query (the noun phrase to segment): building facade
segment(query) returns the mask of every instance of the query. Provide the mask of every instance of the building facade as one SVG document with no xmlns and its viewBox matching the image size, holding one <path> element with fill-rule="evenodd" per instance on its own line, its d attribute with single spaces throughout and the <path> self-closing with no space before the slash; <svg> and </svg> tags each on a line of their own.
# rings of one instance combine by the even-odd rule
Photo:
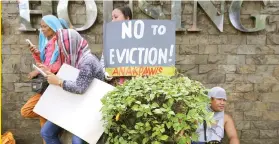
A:
<svg viewBox="0 0 279 144">
<path fill-rule="evenodd" d="M 241 6 L 240 13 L 240 19 L 241 23 L 245 28 L 250 29 L 256 27 L 255 20 L 250 18 L 251 14 L 263 15 L 267 15 L 264 29 L 254 32 L 244 32 L 235 28 L 230 19 L 229 12 L 232 1 L 226 1 L 224 5 L 224 11 L 221 10 L 221 2 L 212 2 L 219 12 L 224 15 L 223 26 L 223 33 L 219 30 L 199 4 L 197 10 L 197 27 L 202 30 L 198 32 L 191 32 L 186 30 L 191 28 L 193 24 L 193 11 L 194 3 L 190 1 L 183 1 L 181 5 L 181 15 L 177 15 L 181 20 L 182 28 L 187 29 L 177 31 L 176 36 L 176 66 L 181 73 L 190 78 L 201 82 L 208 88 L 215 86 L 220 86 L 226 89 L 228 93 L 228 104 L 225 111 L 233 117 L 237 129 L 241 144 L 277 144 L 279 141 L 279 2 L 273 1 L 244 1 Z M 22 118 L 20 114 L 20 109 L 25 103 L 34 93 L 31 92 L 30 83 L 27 77 L 28 73 L 32 71 L 31 66 L 33 59 L 26 44 L 25 39 L 29 38 L 34 44 L 38 44 L 38 32 L 33 31 L 20 31 L 20 16 L 18 3 L 14 0 L 3 0 L 2 5 L 2 104 L 2 133 L 8 130 L 12 131 L 16 139 L 19 144 L 36 144 L 41 143 L 41 138 L 39 135 L 40 128 L 38 120 L 26 119 Z M 103 28 L 104 17 L 108 14 L 103 14 L 103 1 L 97 1 L 97 18 L 93 25 L 89 28 L 80 32 L 89 43 L 93 53 L 100 57 L 103 47 Z M 70 20 L 75 27 L 82 27 L 87 19 L 86 14 L 85 1 L 74 1 L 68 3 L 68 12 Z M 148 2 L 155 8 L 161 7 L 161 9 L 167 19 L 171 19 L 171 1 L 160 2 L 160 1 Z M 134 19 L 151 19 L 140 8 L 138 1 L 133 1 L 133 13 Z M 38 28 L 42 14 L 31 14 L 31 22 L 34 28 Z M 36 1 L 30 2 L 30 8 L 38 10 L 42 9 L 42 2 Z M 53 15 L 57 15 L 57 1 L 53 1 L 51 7 Z M 128 5 L 128 2 L 117 1 L 113 3 L 113 7 Z"/>
</svg>

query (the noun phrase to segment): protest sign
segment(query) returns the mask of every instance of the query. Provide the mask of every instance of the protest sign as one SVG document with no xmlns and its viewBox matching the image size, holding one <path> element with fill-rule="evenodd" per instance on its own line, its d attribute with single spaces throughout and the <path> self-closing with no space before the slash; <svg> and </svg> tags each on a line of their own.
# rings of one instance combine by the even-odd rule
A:
<svg viewBox="0 0 279 144">
<path fill-rule="evenodd" d="M 81 138 L 87 142 L 91 144 L 96 144 L 98 140 L 101 136 L 104 131 L 102 118 L 102 114 L 100 111 L 102 107 L 101 98 L 108 92 L 114 89 L 114 87 L 104 82 L 97 79 L 94 79 L 85 93 L 81 95 L 68 92 L 62 89 L 61 87 L 53 85 L 49 85 L 37 104 L 34 109 L 34 113 L 35 112 L 50 121 L 70 132 Z M 61 78 L 65 80 L 70 80 L 75 81 L 78 75 L 79 70 L 67 64 L 63 64 L 59 71 L 57 75 Z"/>
<path fill-rule="evenodd" d="M 112 76 L 131 76 L 154 75 L 158 74 L 169 75 L 174 75 L 175 67 L 175 21 L 167 20 L 129 20 L 131 21 L 112 22 L 105 24 L 104 33 L 104 55 L 106 71 Z"/>
</svg>

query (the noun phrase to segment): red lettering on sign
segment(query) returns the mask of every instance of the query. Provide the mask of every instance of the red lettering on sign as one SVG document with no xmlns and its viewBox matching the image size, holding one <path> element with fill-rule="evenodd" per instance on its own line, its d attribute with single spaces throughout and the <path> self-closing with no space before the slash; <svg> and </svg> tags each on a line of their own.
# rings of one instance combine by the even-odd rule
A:
<svg viewBox="0 0 279 144">
<path fill-rule="evenodd" d="M 139 75 L 137 71 L 139 68 L 138 67 L 134 67 L 132 71 L 133 71 L 132 75 L 137 76 Z"/>
<path fill-rule="evenodd" d="M 150 75 L 156 75 L 157 73 L 157 69 L 159 68 L 155 67 L 154 68 L 150 68 Z"/>
<path fill-rule="evenodd" d="M 116 67 L 113 71 L 112 75 L 119 75 L 118 69 Z"/>
<path fill-rule="evenodd" d="M 143 75 L 142 74 L 144 70 L 144 67 L 140 67 L 139 71 L 139 75 Z"/>
<path fill-rule="evenodd" d="M 125 67 L 120 67 L 120 71 L 119 75 L 126 75 L 125 69 L 127 68 Z"/>
<path fill-rule="evenodd" d="M 159 73 L 162 73 L 163 69 L 162 67 L 159 67 Z"/>
<path fill-rule="evenodd" d="M 125 68 L 127 69 L 126 74 L 127 75 L 132 75 L 131 68 L 132 67 L 127 67 L 129 68 Z"/>
<path fill-rule="evenodd" d="M 118 68 L 114 68 L 112 74 L 112 76 L 143 76 L 154 75 L 159 74 L 163 72 L 163 67 L 120 67 Z"/>
</svg>

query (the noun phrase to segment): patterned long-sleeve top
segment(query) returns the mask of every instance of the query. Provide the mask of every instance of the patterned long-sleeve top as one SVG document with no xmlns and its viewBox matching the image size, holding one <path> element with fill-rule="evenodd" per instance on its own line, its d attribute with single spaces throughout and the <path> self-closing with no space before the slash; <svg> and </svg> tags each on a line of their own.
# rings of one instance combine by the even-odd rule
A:
<svg viewBox="0 0 279 144">
<path fill-rule="evenodd" d="M 99 79 L 100 80 L 104 80 L 104 75 L 102 67 L 97 57 L 91 54 L 88 55 L 83 58 L 83 61 L 81 61 L 78 67 L 78 68 L 80 71 L 76 81 L 64 80 L 63 83 L 63 89 L 69 92 L 75 93 L 78 94 L 82 94 L 86 91 L 93 80 L 95 78 Z"/>
<path fill-rule="evenodd" d="M 103 52 L 100 60 L 100 61 L 104 74 L 105 72 L 105 63 L 104 65 L 105 61 L 104 63 L 104 57 Z"/>
</svg>

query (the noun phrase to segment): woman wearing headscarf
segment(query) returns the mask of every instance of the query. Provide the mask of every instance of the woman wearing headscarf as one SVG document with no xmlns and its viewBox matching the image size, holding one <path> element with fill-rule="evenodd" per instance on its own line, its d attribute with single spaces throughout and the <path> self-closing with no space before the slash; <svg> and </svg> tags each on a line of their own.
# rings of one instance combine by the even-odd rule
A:
<svg viewBox="0 0 279 144">
<path fill-rule="evenodd" d="M 52 15 L 47 15 L 42 18 L 41 25 L 41 29 L 39 35 L 39 46 L 38 50 L 35 46 L 31 46 L 30 49 L 34 58 L 36 63 L 42 63 L 48 67 L 52 72 L 56 73 L 59 69 L 61 65 L 61 61 L 62 60 L 58 59 L 59 54 L 58 49 L 58 45 L 54 42 L 56 42 L 56 38 L 55 34 L 58 29 L 63 29 L 63 27 L 60 22 L 60 20 L 56 17 Z M 34 73 L 30 74 L 29 75 L 31 79 L 39 74 L 39 72 L 35 70 Z"/>
<path fill-rule="evenodd" d="M 30 46 L 30 50 L 32 53 L 33 59 L 34 57 L 36 64 L 41 63 L 47 67 L 47 69 L 54 73 L 55 73 L 60 69 L 61 65 L 61 60 L 59 56 L 59 49 L 57 44 L 56 43 L 56 31 L 63 28 L 58 18 L 52 15 L 47 15 L 42 18 L 40 25 L 41 25 L 41 29 L 39 35 L 39 45 L 38 49 L 34 46 Z M 45 122 L 46 121 L 44 118 L 33 112 L 33 110 L 35 106 L 39 100 L 44 90 L 40 91 L 42 92 L 36 94 L 28 100 L 26 104 L 22 107 L 21 111 L 21 115 L 26 118 L 35 118 L 40 117 L 40 125 L 42 126 Z M 29 78 L 32 79 L 38 76 L 39 72 L 35 70 L 29 73 Z"/>
<path fill-rule="evenodd" d="M 97 57 L 91 53 L 87 42 L 78 32 L 72 29 L 66 29 L 62 30 L 57 30 L 57 42 L 59 46 L 62 61 L 80 70 L 79 74 L 76 80 L 74 81 L 67 80 L 63 80 L 58 77 L 54 74 L 49 71 L 45 70 L 45 66 L 39 65 L 47 74 L 47 79 L 50 84 L 58 85 L 66 91 L 73 93 L 80 94 L 84 93 L 87 89 L 93 80 L 95 78 L 103 80 L 104 76 L 103 70 L 101 65 Z M 41 130 L 41 135 L 47 144 L 60 144 L 59 134 L 63 129 L 49 121 L 47 121 Z M 82 144 L 83 140 L 76 136 L 72 136 L 72 144 Z"/>
</svg>

